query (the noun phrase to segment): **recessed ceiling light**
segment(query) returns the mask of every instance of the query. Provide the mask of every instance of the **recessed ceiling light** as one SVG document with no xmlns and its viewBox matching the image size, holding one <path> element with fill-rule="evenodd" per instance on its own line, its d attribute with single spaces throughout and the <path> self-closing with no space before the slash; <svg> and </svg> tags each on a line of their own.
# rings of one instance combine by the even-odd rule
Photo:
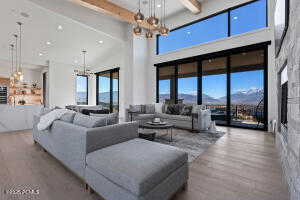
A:
<svg viewBox="0 0 300 200">
<path fill-rule="evenodd" d="M 236 16 L 232 18 L 235 20 L 237 20 L 239 18 Z"/>
<path fill-rule="evenodd" d="M 39 56 L 43 56 L 43 53 L 39 53 Z"/>
<path fill-rule="evenodd" d="M 100 44 L 102 44 L 104 42 L 101 40 L 97 42 Z"/>
<path fill-rule="evenodd" d="M 73 62 L 77 64 L 79 62 L 76 60 Z"/>
<path fill-rule="evenodd" d="M 158 4 L 157 7 L 160 8 L 161 6 L 161 4 Z"/>
<path fill-rule="evenodd" d="M 47 45 L 51 45 L 51 42 L 49 41 L 46 42 Z"/>
<path fill-rule="evenodd" d="M 57 28 L 58 30 L 62 30 L 63 28 L 60 24 Z"/>
</svg>

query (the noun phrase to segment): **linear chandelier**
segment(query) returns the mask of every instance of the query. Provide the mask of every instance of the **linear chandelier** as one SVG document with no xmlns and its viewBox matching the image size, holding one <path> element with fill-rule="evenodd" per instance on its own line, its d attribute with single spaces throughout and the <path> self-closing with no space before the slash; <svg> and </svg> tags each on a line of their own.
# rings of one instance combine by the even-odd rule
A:
<svg viewBox="0 0 300 200">
<path fill-rule="evenodd" d="M 82 50 L 83 56 L 83 71 L 78 70 L 74 70 L 75 74 L 78 76 L 86 76 L 88 77 L 92 75 L 91 71 L 87 69 L 86 68 L 86 55 L 87 51 L 86 50 Z"/>
<path fill-rule="evenodd" d="M 156 15 L 156 0 L 148 0 L 148 10 L 149 14 L 148 18 L 145 18 L 144 14 L 141 13 L 141 0 L 139 0 L 138 11 L 134 16 L 134 19 L 137 24 L 133 29 L 134 34 L 139 36 L 142 35 L 142 29 L 140 25 L 142 23 L 146 20 L 146 22 L 148 25 L 148 29 L 146 33 L 145 32 L 145 37 L 148 39 L 153 39 L 153 35 L 154 35 L 152 28 L 153 26 L 155 31 L 156 29 L 160 34 L 164 36 L 168 36 L 169 32 L 169 27 L 168 29 L 165 23 L 166 13 L 166 0 L 161 0 L 160 13 L 161 11 L 161 19 L 159 19 Z"/>
</svg>

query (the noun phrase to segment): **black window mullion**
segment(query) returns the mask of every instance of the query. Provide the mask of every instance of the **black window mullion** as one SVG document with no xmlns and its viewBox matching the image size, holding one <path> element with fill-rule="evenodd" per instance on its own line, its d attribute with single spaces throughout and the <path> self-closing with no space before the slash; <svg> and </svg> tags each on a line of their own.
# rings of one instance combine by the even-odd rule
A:
<svg viewBox="0 0 300 200">
<path fill-rule="evenodd" d="M 156 70 L 156 102 L 159 103 L 159 67 L 157 67 Z"/>
<path fill-rule="evenodd" d="M 228 37 L 232 36 L 231 35 L 231 10 L 229 10 L 228 13 Z"/>
<path fill-rule="evenodd" d="M 174 96 L 175 104 L 179 103 L 178 102 L 178 65 L 176 65 L 175 68 L 175 72 L 174 81 L 175 81 L 174 85 L 175 87 L 173 93 L 174 91 Z"/>
<path fill-rule="evenodd" d="M 113 110 L 113 73 L 111 70 L 110 75 L 110 111 L 112 114 Z"/>
<path fill-rule="evenodd" d="M 230 66 L 231 68 L 230 56 L 227 56 L 227 104 L 226 113 L 227 121 L 227 125 L 230 125 L 231 121 L 231 71 Z"/>
<path fill-rule="evenodd" d="M 198 60 L 197 63 L 197 88 L 198 88 L 197 91 L 197 101 L 198 105 L 202 105 L 202 60 Z"/>
</svg>

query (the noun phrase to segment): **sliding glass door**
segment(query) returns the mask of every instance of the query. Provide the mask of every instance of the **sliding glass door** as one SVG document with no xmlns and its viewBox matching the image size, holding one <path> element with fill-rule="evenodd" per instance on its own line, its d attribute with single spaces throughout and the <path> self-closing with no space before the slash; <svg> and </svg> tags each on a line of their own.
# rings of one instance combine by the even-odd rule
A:
<svg viewBox="0 0 300 200">
<path fill-rule="evenodd" d="M 211 110 L 212 114 L 212 120 L 216 121 L 217 124 L 227 124 L 227 57 L 221 57 L 219 58 L 215 58 L 207 59 L 202 61 L 202 104 Z"/>
<path fill-rule="evenodd" d="M 104 72 L 100 72 L 96 74 L 97 80 L 97 105 L 102 105 L 104 109 L 106 109 L 110 111 L 111 112 L 118 112 L 119 108 L 119 69 L 112 69 L 114 70 L 109 70 Z"/>
<path fill-rule="evenodd" d="M 224 125 L 251 128 L 267 129 L 267 98 L 265 94 L 267 94 L 267 46 L 263 45 L 224 51 L 208 55 L 194 57 L 192 58 L 179 60 L 157 65 L 157 102 L 170 104 L 179 103 L 187 103 L 200 104 L 204 105 L 211 110 L 213 120 L 219 125 Z"/>
<path fill-rule="evenodd" d="M 264 88 L 265 83 L 264 76 L 265 70 L 264 59 L 265 55 L 263 50 L 258 50 L 256 51 L 246 52 L 233 55 L 230 56 L 231 88 L 231 94 L 230 98 L 231 106 L 230 106 L 232 117 L 230 121 L 231 125 L 246 127 L 258 127 L 263 128 L 264 124 L 264 93 L 265 95 Z"/>
</svg>

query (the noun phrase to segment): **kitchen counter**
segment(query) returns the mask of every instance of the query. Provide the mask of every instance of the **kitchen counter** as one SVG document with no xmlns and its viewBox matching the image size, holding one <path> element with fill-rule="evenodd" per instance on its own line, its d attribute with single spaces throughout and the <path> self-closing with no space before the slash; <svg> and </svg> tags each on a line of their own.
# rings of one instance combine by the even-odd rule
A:
<svg viewBox="0 0 300 200">
<path fill-rule="evenodd" d="M 33 125 L 33 117 L 34 115 L 39 114 L 42 107 L 42 105 L 0 105 L 0 133 L 3 132 L 8 132 L 21 130 L 25 130 L 32 129 Z"/>
</svg>

